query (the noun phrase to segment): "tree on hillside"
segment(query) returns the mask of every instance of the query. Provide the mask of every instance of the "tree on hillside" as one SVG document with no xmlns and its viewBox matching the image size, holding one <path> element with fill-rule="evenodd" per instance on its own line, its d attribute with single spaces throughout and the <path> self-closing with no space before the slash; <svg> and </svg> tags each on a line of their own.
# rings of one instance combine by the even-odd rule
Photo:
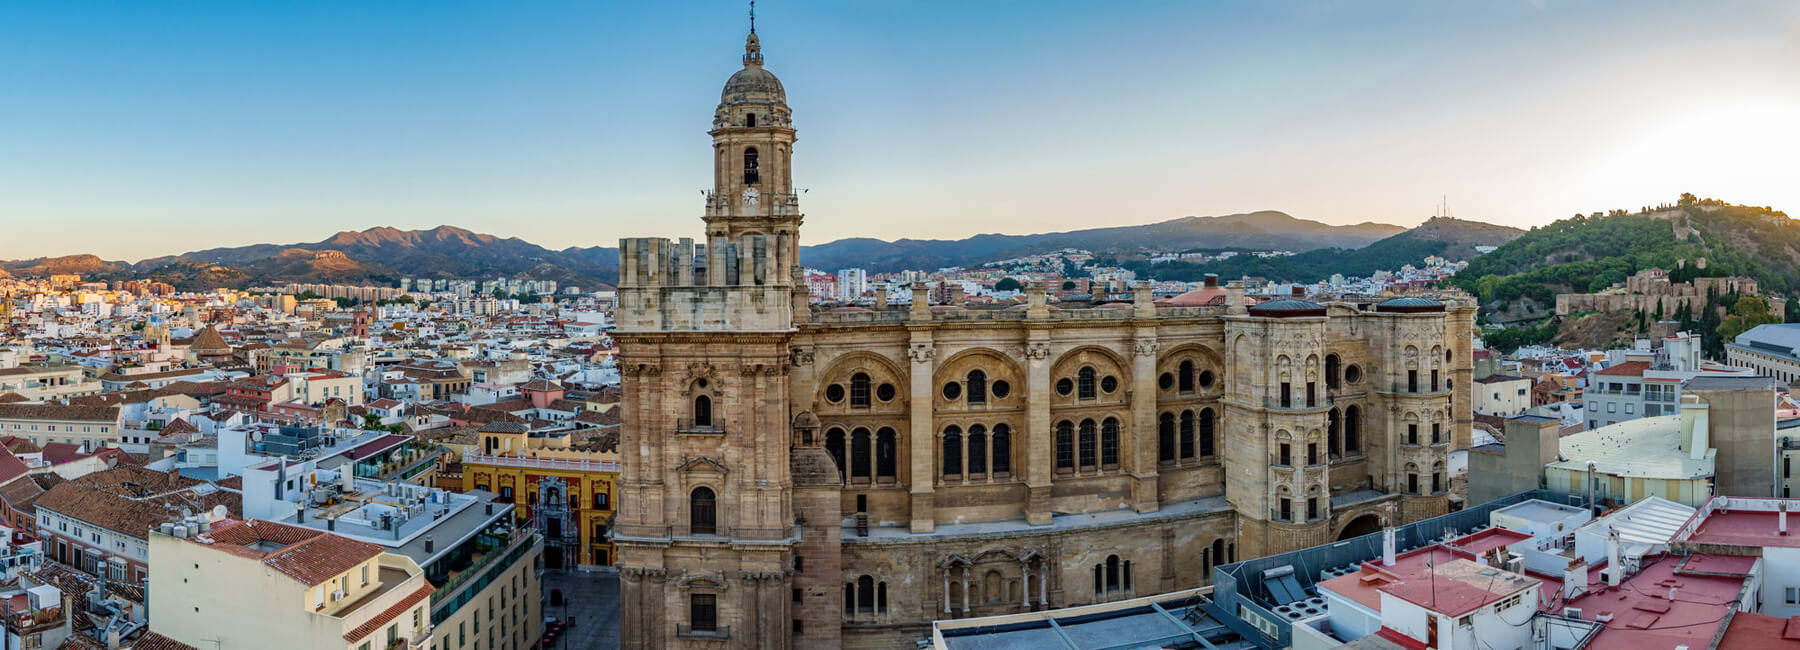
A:
<svg viewBox="0 0 1800 650">
<path fill-rule="evenodd" d="M 1726 318 L 1717 326 L 1716 330 L 1722 343 L 1732 341 L 1740 334 L 1758 325 L 1782 322 L 1781 318 L 1769 312 L 1767 300 L 1759 296 L 1744 296 L 1737 299 Z"/>
<path fill-rule="evenodd" d="M 993 287 L 994 291 L 1015 291 L 1022 290 L 1022 284 L 1016 279 L 1009 276 L 998 281 Z"/>
</svg>

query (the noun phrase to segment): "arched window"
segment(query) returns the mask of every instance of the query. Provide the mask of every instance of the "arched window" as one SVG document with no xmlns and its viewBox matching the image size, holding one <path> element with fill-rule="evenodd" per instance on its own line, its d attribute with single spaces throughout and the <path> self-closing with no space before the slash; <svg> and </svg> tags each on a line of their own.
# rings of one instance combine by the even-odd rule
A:
<svg viewBox="0 0 1800 650">
<path fill-rule="evenodd" d="M 1165 412 L 1160 415 L 1158 427 L 1159 443 L 1159 462 L 1172 462 L 1176 460 L 1176 449 L 1175 416 L 1169 412 Z"/>
<path fill-rule="evenodd" d="M 1221 538 L 1214 541 L 1211 546 L 1211 554 L 1214 565 L 1226 563 L 1226 552 L 1224 540 Z"/>
<path fill-rule="evenodd" d="M 871 432 L 865 428 L 858 428 L 852 431 L 851 440 L 851 477 L 858 479 L 869 479 L 871 474 Z"/>
<path fill-rule="evenodd" d="M 992 434 L 992 469 L 995 474 L 1010 474 L 1010 434 L 1009 427 L 1005 424 L 995 424 Z"/>
<path fill-rule="evenodd" d="M 985 404 L 987 393 L 987 384 L 985 373 L 980 370 L 972 370 L 967 377 L 967 403 L 972 404 Z"/>
<path fill-rule="evenodd" d="M 885 581 L 877 583 L 876 602 L 876 612 L 885 614 L 888 610 L 887 597 L 887 589 Z"/>
<path fill-rule="evenodd" d="M 693 411 L 693 423 L 696 428 L 707 428 L 711 427 L 713 422 L 712 415 L 712 405 L 710 397 L 706 395 L 700 395 L 695 397 Z"/>
<path fill-rule="evenodd" d="M 750 113 L 746 115 L 745 126 L 749 128 L 756 128 L 756 114 Z"/>
<path fill-rule="evenodd" d="M 1194 365 L 1191 361 L 1185 360 L 1179 363 L 1177 375 L 1179 387 L 1179 392 L 1192 392 L 1194 389 Z"/>
<path fill-rule="evenodd" d="M 1361 424 L 1360 409 L 1356 404 L 1346 408 L 1344 418 L 1344 448 L 1347 453 L 1357 453 L 1360 449 L 1360 428 Z"/>
<path fill-rule="evenodd" d="M 858 604 L 857 611 L 863 614 L 873 614 L 875 610 L 875 582 L 871 576 L 863 575 L 857 579 Z"/>
<path fill-rule="evenodd" d="M 870 377 L 865 373 L 858 372 L 852 375 L 850 382 L 850 406 L 866 408 L 871 405 L 870 396 Z"/>
<path fill-rule="evenodd" d="M 1342 448 L 1342 430 L 1341 413 L 1336 407 L 1328 411 L 1327 444 L 1328 453 L 1334 458 L 1338 457 L 1341 453 Z"/>
<path fill-rule="evenodd" d="M 1085 467 L 1095 466 L 1096 448 L 1096 423 L 1090 419 L 1081 421 L 1079 430 L 1080 458 L 1080 466 Z"/>
<path fill-rule="evenodd" d="M 942 445 L 943 449 L 943 474 L 947 476 L 962 474 L 962 439 L 960 427 L 950 426 L 945 429 Z"/>
<path fill-rule="evenodd" d="M 1097 398 L 1095 379 L 1096 381 L 1095 371 L 1091 368 L 1084 367 L 1078 373 L 1078 399 L 1083 400 L 1093 400 Z"/>
<path fill-rule="evenodd" d="M 1200 412 L 1199 423 L 1199 452 L 1202 457 L 1210 457 L 1215 455 L 1215 444 L 1216 412 L 1211 408 L 1205 408 Z"/>
<path fill-rule="evenodd" d="M 1107 591 L 1115 591 L 1121 589 L 1122 582 L 1121 575 L 1121 561 L 1117 555 L 1110 555 L 1105 562 L 1106 587 Z"/>
<path fill-rule="evenodd" d="M 1071 421 L 1065 420 L 1059 422 L 1056 426 L 1056 452 L 1057 456 L 1056 465 L 1057 469 L 1071 469 L 1075 467 L 1074 456 L 1074 427 Z"/>
<path fill-rule="evenodd" d="M 1325 362 L 1325 368 L 1327 388 L 1334 391 L 1340 387 L 1340 359 L 1338 355 L 1334 354 L 1327 354 Z"/>
<path fill-rule="evenodd" d="M 702 486 L 694 489 L 690 494 L 690 532 L 694 535 L 716 535 L 716 499 L 715 494 L 711 488 Z"/>
<path fill-rule="evenodd" d="M 967 465 L 968 473 L 972 475 L 985 474 L 987 470 L 986 437 L 985 427 L 981 425 L 972 425 L 969 430 L 968 437 L 968 458 Z"/>
<path fill-rule="evenodd" d="M 1180 432 L 1179 436 L 1180 450 L 1180 458 L 1185 459 L 1195 458 L 1195 413 L 1191 410 L 1183 410 L 1180 416 Z"/>
<path fill-rule="evenodd" d="M 754 185 L 759 184 L 760 180 L 758 153 L 754 147 L 745 148 L 744 157 L 743 182 L 747 185 Z"/>
<path fill-rule="evenodd" d="M 896 476 L 897 454 L 897 435 L 894 429 L 884 427 L 878 430 L 876 440 L 876 476 L 883 478 L 892 478 Z"/>
<path fill-rule="evenodd" d="M 1108 417 L 1102 422 L 1101 431 L 1101 465 L 1106 466 L 1117 466 L 1119 462 L 1118 456 L 1119 448 L 1119 421 L 1115 418 Z"/>
<path fill-rule="evenodd" d="M 828 453 L 835 462 L 840 475 L 840 480 L 844 479 L 847 467 L 845 461 L 846 442 L 844 430 L 837 428 L 833 428 L 827 432 L 825 446 Z"/>
</svg>

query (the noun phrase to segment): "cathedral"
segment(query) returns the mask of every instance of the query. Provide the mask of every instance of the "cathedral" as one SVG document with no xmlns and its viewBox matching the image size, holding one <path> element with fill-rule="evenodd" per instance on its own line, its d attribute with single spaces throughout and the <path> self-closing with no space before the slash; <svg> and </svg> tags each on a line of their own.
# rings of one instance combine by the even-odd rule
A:
<svg viewBox="0 0 1800 650">
<path fill-rule="evenodd" d="M 1111 601 L 1208 584 L 1212 566 L 1361 535 L 1448 511 L 1448 451 L 1469 445 L 1474 304 L 1409 298 L 1356 302 L 1252 299 L 1237 282 L 1215 282 L 1171 299 L 1155 300 L 1142 282 L 1131 301 L 1097 305 L 1057 303 L 1034 285 L 1021 305 L 997 308 L 932 301 L 919 285 L 910 305 L 821 309 L 810 305 L 799 260 L 800 208 L 790 172 L 797 132 L 782 83 L 765 67 L 759 40 L 751 30 L 740 69 L 727 80 L 712 123 L 714 185 L 705 198 L 703 238 L 622 240 L 616 317 L 623 396 L 619 508 L 611 531 L 621 575 L 624 648 L 911 648 L 935 619 L 996 615 Z"/>
</svg>

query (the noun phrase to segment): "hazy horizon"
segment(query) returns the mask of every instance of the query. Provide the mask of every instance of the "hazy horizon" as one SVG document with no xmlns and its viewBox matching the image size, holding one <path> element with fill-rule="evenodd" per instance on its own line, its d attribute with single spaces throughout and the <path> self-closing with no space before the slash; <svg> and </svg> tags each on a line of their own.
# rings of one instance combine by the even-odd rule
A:
<svg viewBox="0 0 1800 650">
<path fill-rule="evenodd" d="M 1681 192 L 1792 211 L 1800 207 L 1794 151 L 1800 136 L 1800 5 L 1793 3 L 1338 3 L 1321 0 L 1279 3 L 761 3 L 757 22 L 769 68 L 785 83 L 799 136 L 794 163 L 812 244 L 851 237 L 937 239 L 1060 231 L 1272 210 L 1337 226 L 1371 222 L 1411 227 L 1429 217 L 1445 194 L 1456 217 L 1524 228 L 1576 214 L 1670 202 Z M 202 1 L 184 5 L 8 5 L 0 8 L 0 80 L 12 91 L 0 119 L 17 126 L 0 144 L 0 260 L 84 254 L 129 261 L 219 247 L 316 242 L 337 232 L 386 226 L 412 231 L 446 224 L 551 248 L 613 246 L 620 236 L 682 236 L 699 232 L 700 189 L 711 184 L 708 129 L 721 84 L 739 65 L 745 26 L 743 4 L 441 3 L 424 8 L 344 2 L 249 4 Z"/>
</svg>

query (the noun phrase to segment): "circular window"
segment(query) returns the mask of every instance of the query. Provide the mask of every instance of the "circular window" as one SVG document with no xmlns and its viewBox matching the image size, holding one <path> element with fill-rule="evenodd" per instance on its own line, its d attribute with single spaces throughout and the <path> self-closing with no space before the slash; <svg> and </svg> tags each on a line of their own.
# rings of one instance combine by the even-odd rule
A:
<svg viewBox="0 0 1800 650">
<path fill-rule="evenodd" d="M 1201 387 L 1211 387 L 1214 382 L 1214 375 L 1212 371 L 1208 370 L 1204 370 L 1199 375 L 1198 382 Z"/>
<path fill-rule="evenodd" d="M 1158 385 L 1161 390 L 1170 390 L 1174 385 L 1174 375 L 1171 373 L 1162 373 L 1158 379 Z"/>
<path fill-rule="evenodd" d="M 1350 365 L 1345 368 L 1344 372 L 1345 382 L 1354 384 L 1359 382 L 1361 378 L 1361 371 L 1359 365 Z"/>
<path fill-rule="evenodd" d="M 993 397 L 997 399 L 1001 399 L 1007 397 L 1010 392 L 1010 387 L 1009 383 L 1003 380 L 995 380 L 990 387 L 990 391 Z"/>
<path fill-rule="evenodd" d="M 1118 383 L 1115 377 L 1111 376 L 1106 376 L 1101 379 L 1100 386 L 1103 392 L 1112 393 L 1118 388 Z"/>
<path fill-rule="evenodd" d="M 703 378 L 697 380 L 696 386 L 700 388 L 706 388 L 708 384 L 707 379 Z"/>
<path fill-rule="evenodd" d="M 840 384 L 833 384 L 826 387 L 825 394 L 827 401 L 835 403 L 843 401 L 845 394 L 845 388 Z"/>
<path fill-rule="evenodd" d="M 1058 381 L 1056 385 L 1056 390 L 1059 395 L 1068 396 L 1074 391 L 1074 382 L 1068 378 L 1063 378 Z"/>
<path fill-rule="evenodd" d="M 884 383 L 878 386 L 876 390 L 876 396 L 881 401 L 890 401 L 895 398 L 896 389 L 892 384 Z"/>
<path fill-rule="evenodd" d="M 961 396 L 962 388 L 960 384 L 955 382 L 951 382 L 944 385 L 942 392 L 945 399 L 950 400 L 956 400 Z"/>
</svg>

